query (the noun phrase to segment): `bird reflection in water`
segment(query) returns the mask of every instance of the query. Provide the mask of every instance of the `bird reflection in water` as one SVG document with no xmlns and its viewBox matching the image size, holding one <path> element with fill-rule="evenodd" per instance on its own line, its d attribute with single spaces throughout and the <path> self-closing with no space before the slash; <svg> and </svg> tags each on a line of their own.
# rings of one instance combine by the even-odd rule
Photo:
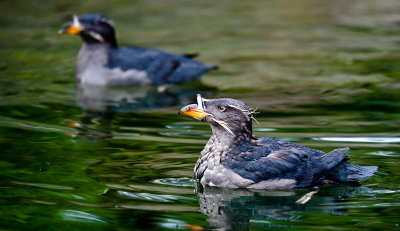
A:
<svg viewBox="0 0 400 231">
<path fill-rule="evenodd" d="M 301 212 L 317 212 L 330 213 L 334 215 L 346 215 L 346 210 L 340 207 L 340 202 L 346 202 L 348 197 L 357 195 L 361 192 L 370 191 L 373 189 L 355 184 L 340 184 L 336 185 L 326 185 L 309 189 L 273 190 L 226 189 L 199 185 L 196 190 L 199 198 L 200 210 L 203 214 L 207 215 L 209 224 L 211 230 L 249 230 L 251 226 L 256 227 L 281 228 L 289 228 L 293 222 L 300 221 L 302 218 Z M 305 204 L 298 200 L 306 195 L 315 194 Z"/>
<path fill-rule="evenodd" d="M 72 135 L 86 138 L 84 140 L 93 141 L 105 138 L 112 137 L 110 125 L 117 113 L 126 113 L 157 109 L 188 104 L 196 93 L 201 92 L 206 95 L 212 95 L 214 88 L 203 84 L 199 81 L 192 81 L 179 85 L 145 86 L 117 87 L 86 85 L 78 85 L 76 97 L 76 104 L 85 111 L 79 122 L 77 121 L 68 121 L 66 125 L 77 129 L 78 133 Z"/>
</svg>

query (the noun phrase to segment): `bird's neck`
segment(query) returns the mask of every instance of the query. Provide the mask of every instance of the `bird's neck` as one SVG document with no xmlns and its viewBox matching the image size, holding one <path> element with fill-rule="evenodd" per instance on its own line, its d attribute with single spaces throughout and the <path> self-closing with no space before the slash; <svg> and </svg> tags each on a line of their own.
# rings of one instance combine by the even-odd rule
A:
<svg viewBox="0 0 400 231">
<path fill-rule="evenodd" d="M 80 83 L 87 82 L 91 82 L 91 84 L 102 85 L 102 83 L 98 83 L 99 80 L 104 80 L 104 75 L 103 71 L 105 67 L 109 61 L 109 57 L 112 49 L 111 47 L 105 44 L 90 44 L 84 43 L 81 48 L 78 54 L 76 65 L 76 78 Z M 90 80 L 96 80 L 94 81 L 88 81 Z"/>
<path fill-rule="evenodd" d="M 82 69 L 84 69 L 92 65 L 93 64 L 97 64 L 104 65 L 108 62 L 108 58 L 111 51 L 112 47 L 107 44 L 93 43 L 84 43 L 81 47 L 81 48 L 78 54 L 77 65 L 77 67 L 78 71 Z"/>
<path fill-rule="evenodd" d="M 238 144 L 243 143 L 249 142 L 254 138 L 251 127 L 249 128 L 242 127 L 238 127 L 230 128 L 232 127 L 225 128 L 219 125 L 215 125 L 217 126 L 211 126 L 212 130 L 212 138 L 217 142 L 222 145 L 234 146 Z"/>
<path fill-rule="evenodd" d="M 229 133 L 221 132 L 217 132 L 213 131 L 213 135 L 210 138 L 207 144 L 202 153 L 202 154 L 206 154 L 208 152 L 212 152 L 221 155 L 221 159 L 223 159 L 223 156 L 227 153 L 236 148 L 245 144 L 250 144 L 252 141 L 252 137 L 247 135 L 242 134 L 238 135 L 233 135 Z"/>
</svg>

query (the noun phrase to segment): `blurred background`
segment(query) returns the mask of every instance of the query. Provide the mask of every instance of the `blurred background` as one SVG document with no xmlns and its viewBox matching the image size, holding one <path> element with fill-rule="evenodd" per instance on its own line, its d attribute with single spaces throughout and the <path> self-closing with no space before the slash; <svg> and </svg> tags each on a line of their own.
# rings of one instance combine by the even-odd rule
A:
<svg viewBox="0 0 400 231">
<path fill-rule="evenodd" d="M 316 0 L 292 1 L 287 0 L 213 1 L 154 0 L 66 1 L 12 1 L 2 0 L 0 4 L 0 151 L 0 227 L 5 230 L 78 230 L 82 229 L 143 230 L 207 230 L 215 228 L 245 230 L 279 229 L 286 228 L 302 230 L 341 229 L 398 229 L 400 222 L 400 175 L 398 169 L 400 161 L 400 54 L 400 2 L 395 0 L 320 1 Z M 313 189 L 265 192 L 240 190 L 196 189 L 192 178 L 194 165 L 211 132 L 208 125 L 176 114 L 182 105 L 194 103 L 197 92 L 209 98 L 229 97 L 241 100 L 259 112 L 256 117 L 260 124 L 253 125 L 256 136 L 277 137 L 326 151 L 347 146 L 351 148 L 350 156 L 355 164 L 379 166 L 379 173 L 358 185 L 324 185 L 306 205 L 296 205 L 296 200 Z M 200 81 L 170 86 L 138 88 L 89 88 L 77 86 L 74 77 L 75 60 L 81 44 L 79 36 L 61 36 L 56 33 L 64 23 L 71 20 L 73 14 L 91 13 L 102 13 L 114 21 L 119 45 L 157 48 L 175 53 L 199 53 L 197 60 L 219 66 L 218 70 L 205 74 Z"/>
</svg>

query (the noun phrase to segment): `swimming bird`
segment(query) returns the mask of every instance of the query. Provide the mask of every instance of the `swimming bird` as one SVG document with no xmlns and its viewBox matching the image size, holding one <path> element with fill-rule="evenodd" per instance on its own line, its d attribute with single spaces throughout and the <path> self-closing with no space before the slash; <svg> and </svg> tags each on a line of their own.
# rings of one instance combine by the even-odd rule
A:
<svg viewBox="0 0 400 231">
<path fill-rule="evenodd" d="M 252 131 L 253 112 L 245 103 L 231 98 L 205 99 L 198 95 L 196 104 L 187 105 L 180 110 L 181 113 L 209 123 L 212 129 L 212 134 L 195 165 L 194 174 L 197 181 L 204 185 L 228 188 L 277 189 L 283 189 L 304 187 L 327 183 L 340 183 L 357 181 L 371 177 L 377 170 L 377 166 L 360 166 L 347 162 L 349 148 L 339 148 L 327 153 L 287 141 L 270 138 L 256 138 Z"/>
<path fill-rule="evenodd" d="M 216 68 L 216 66 L 201 63 L 191 59 L 196 55 L 181 55 L 150 48 L 132 47 L 118 47 L 116 41 L 114 24 L 111 20 L 104 16 L 99 14 L 86 14 L 78 18 L 75 14 L 73 17 L 73 21 L 65 23 L 59 31 L 59 34 L 71 34 L 78 35 L 82 38 L 83 42 L 78 55 L 76 65 L 76 79 L 81 84 L 108 86 L 145 85 L 158 85 L 172 83 L 179 83 L 187 80 L 196 79 L 204 73 L 208 71 Z"/>
</svg>

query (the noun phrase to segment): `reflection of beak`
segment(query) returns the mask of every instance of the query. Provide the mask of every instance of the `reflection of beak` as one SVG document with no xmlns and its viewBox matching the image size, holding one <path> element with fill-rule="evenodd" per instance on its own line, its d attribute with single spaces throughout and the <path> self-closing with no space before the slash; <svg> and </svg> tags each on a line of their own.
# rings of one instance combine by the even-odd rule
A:
<svg viewBox="0 0 400 231">
<path fill-rule="evenodd" d="M 199 104 L 191 104 L 184 107 L 179 111 L 179 114 L 184 114 L 200 120 L 204 118 L 207 114 L 204 110 L 203 108 L 203 104 L 201 95 L 199 93 L 197 96 L 197 103 Z"/>
<path fill-rule="evenodd" d="M 73 22 L 69 22 L 63 25 L 61 29 L 57 32 L 60 34 L 79 34 L 83 29 L 82 25 L 81 25 L 77 16 L 75 14 L 73 17 Z"/>
</svg>

